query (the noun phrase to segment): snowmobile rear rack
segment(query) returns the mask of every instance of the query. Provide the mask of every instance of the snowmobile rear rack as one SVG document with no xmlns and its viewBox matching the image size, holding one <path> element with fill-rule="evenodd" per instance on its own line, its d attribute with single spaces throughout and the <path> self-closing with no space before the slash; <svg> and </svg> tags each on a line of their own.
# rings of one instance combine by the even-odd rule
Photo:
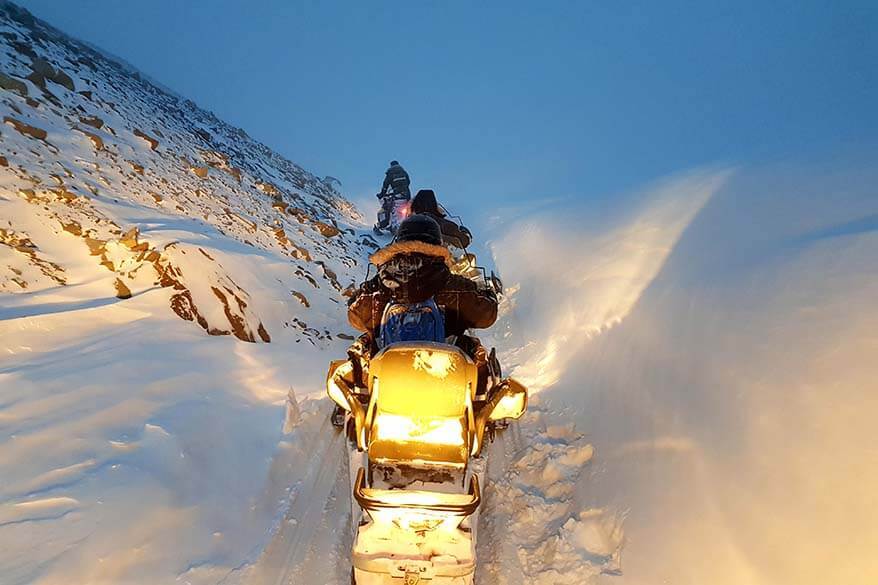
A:
<svg viewBox="0 0 878 585">
<path fill-rule="evenodd" d="M 477 476 L 473 475 L 470 481 L 468 493 L 469 501 L 462 503 L 422 503 L 391 501 L 378 496 L 370 495 L 365 492 L 365 469 L 361 467 L 358 471 L 353 490 L 354 497 L 363 510 L 401 509 L 429 511 L 445 513 L 457 516 L 469 516 L 473 514 L 481 503 L 480 489 Z"/>
</svg>

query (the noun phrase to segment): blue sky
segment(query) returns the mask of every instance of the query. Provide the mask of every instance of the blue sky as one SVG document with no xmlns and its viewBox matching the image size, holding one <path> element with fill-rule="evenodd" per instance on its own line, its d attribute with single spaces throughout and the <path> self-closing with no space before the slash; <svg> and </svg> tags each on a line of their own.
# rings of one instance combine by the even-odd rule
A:
<svg viewBox="0 0 878 585">
<path fill-rule="evenodd" d="M 388 160 L 396 157 L 409 169 L 416 187 L 431 187 L 456 210 L 469 215 L 497 205 L 545 197 L 607 197 L 659 176 L 706 164 L 745 164 L 812 159 L 875 148 L 878 138 L 878 4 L 873 1 L 821 2 L 653 2 L 631 3 L 571 1 L 433 2 L 158 0 L 143 2 L 108 0 L 18 0 L 29 10 L 69 33 L 108 50 L 314 172 L 338 177 L 354 198 L 376 193 Z"/>
</svg>

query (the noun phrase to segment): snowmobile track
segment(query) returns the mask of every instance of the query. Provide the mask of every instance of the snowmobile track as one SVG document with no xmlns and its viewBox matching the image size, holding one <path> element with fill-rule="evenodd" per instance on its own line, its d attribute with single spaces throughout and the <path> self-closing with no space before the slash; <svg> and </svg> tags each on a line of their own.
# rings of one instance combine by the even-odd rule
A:
<svg viewBox="0 0 878 585">
<path fill-rule="evenodd" d="M 326 416 L 319 428 L 310 435 L 312 439 L 304 447 L 305 458 L 301 466 L 308 471 L 298 485 L 280 528 L 255 566 L 249 583 L 262 585 L 283 585 L 289 582 L 289 578 L 304 561 L 310 549 L 310 545 L 320 527 L 320 523 L 343 459 L 345 436 L 331 425 L 330 418 Z"/>
</svg>

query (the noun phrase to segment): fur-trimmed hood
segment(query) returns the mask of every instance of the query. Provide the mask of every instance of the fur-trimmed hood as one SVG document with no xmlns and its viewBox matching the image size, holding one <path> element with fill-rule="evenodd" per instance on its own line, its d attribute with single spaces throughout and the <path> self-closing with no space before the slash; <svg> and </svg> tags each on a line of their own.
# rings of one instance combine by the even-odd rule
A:
<svg viewBox="0 0 878 585">
<path fill-rule="evenodd" d="M 416 253 L 443 259 L 446 265 L 451 265 L 451 254 L 445 246 L 441 245 L 431 244 L 415 240 L 400 242 L 394 242 L 374 252 L 370 257 L 370 262 L 376 266 L 381 266 L 397 255 Z"/>
</svg>

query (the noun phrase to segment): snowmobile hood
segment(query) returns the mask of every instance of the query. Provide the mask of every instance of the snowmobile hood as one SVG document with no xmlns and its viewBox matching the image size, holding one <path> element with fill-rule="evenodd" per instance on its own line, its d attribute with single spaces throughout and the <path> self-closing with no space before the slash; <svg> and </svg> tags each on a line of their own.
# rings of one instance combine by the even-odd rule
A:
<svg viewBox="0 0 878 585">
<path fill-rule="evenodd" d="M 451 266 L 452 261 L 451 254 L 445 246 L 441 245 L 431 244 L 415 240 L 400 242 L 394 242 L 374 252 L 370 257 L 370 262 L 376 266 L 380 266 L 398 255 L 416 253 L 443 259 L 446 265 Z"/>
</svg>

